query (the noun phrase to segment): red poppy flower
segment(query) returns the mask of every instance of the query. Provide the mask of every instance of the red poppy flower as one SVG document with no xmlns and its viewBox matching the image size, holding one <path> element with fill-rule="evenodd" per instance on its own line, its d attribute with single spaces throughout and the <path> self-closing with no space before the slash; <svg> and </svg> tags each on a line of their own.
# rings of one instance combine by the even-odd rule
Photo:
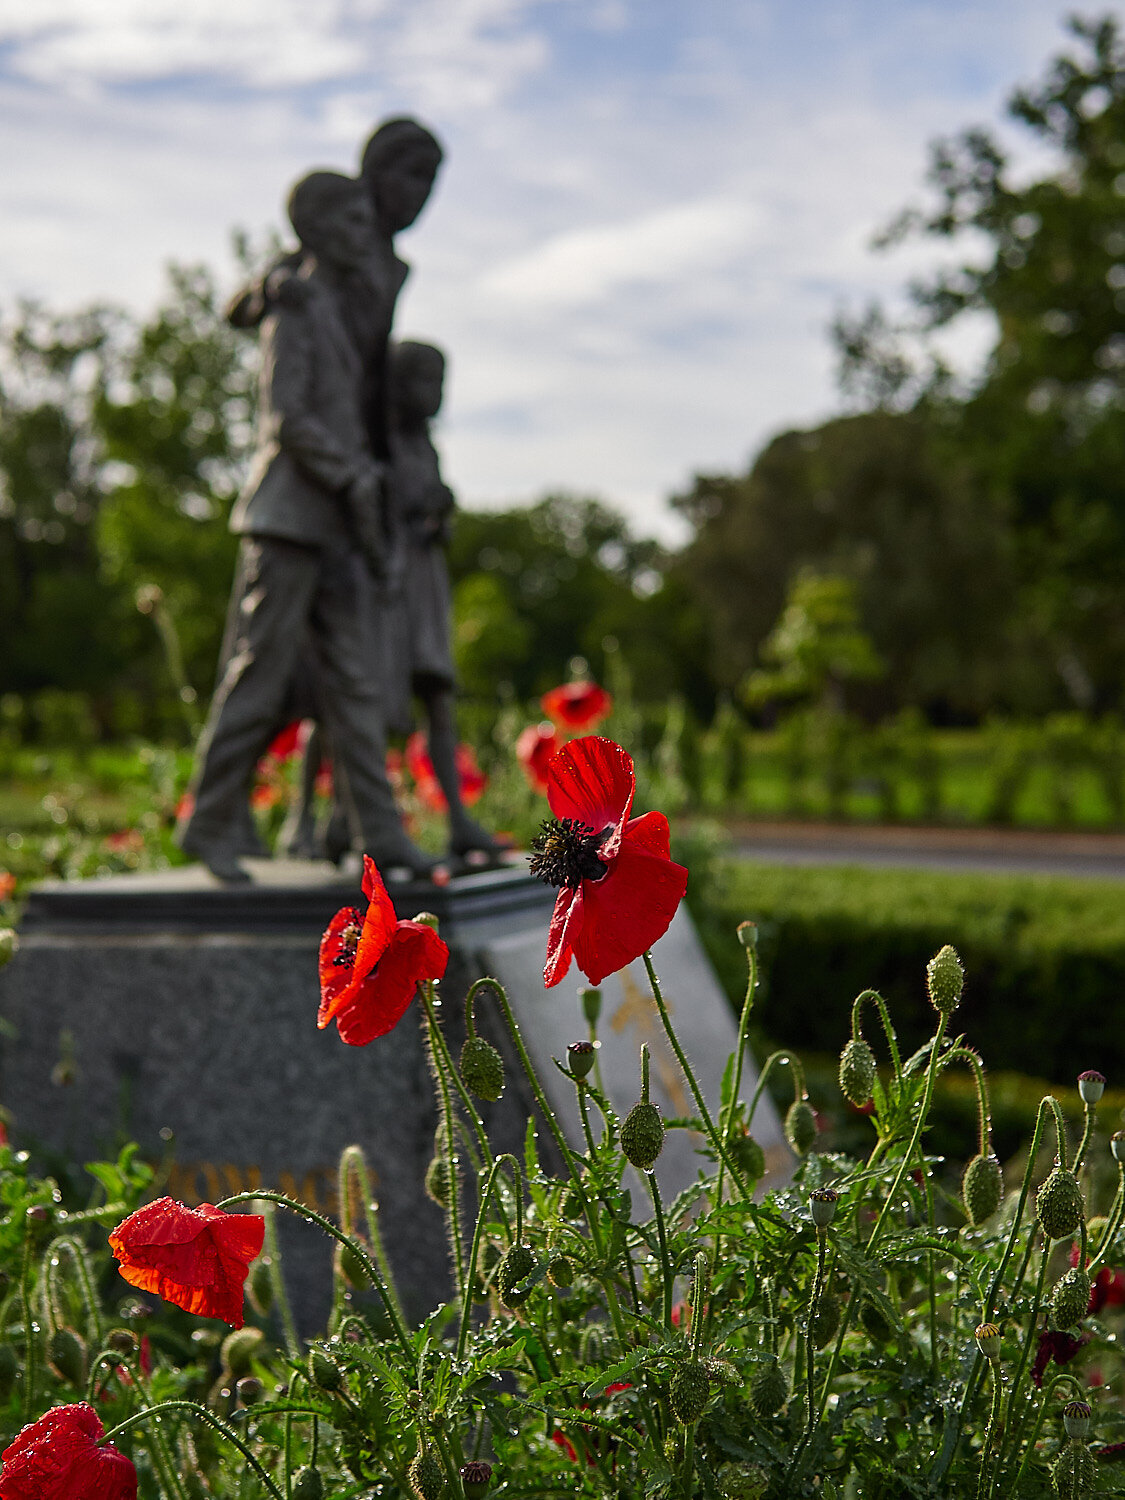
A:
<svg viewBox="0 0 1125 1500">
<path fill-rule="evenodd" d="M 1 1455 L 3 1467 L 0 1477 L 0 1500 L 137 1500 L 137 1473 L 132 1461 L 111 1444 L 98 1445 L 105 1430 L 94 1409 L 85 1402 L 51 1408 L 34 1423 L 24 1427 Z"/>
<path fill-rule="evenodd" d="M 323 1030 L 335 1018 L 343 1042 L 359 1047 L 393 1030 L 407 1009 L 420 981 L 442 978 L 448 961 L 449 950 L 430 925 L 396 918 L 394 908 L 373 860 L 364 856 L 363 892 L 370 902 L 365 916 L 353 908 L 344 908 L 334 916 L 321 941 L 319 955 L 321 1001 L 316 1025 Z"/>
<path fill-rule="evenodd" d="M 250 806 L 257 811 L 269 811 L 282 800 L 282 791 L 275 781 L 263 781 L 257 783 L 252 789 L 250 797 Z"/>
<path fill-rule="evenodd" d="M 547 793 L 547 768 L 550 761 L 561 747 L 561 742 L 553 726 L 548 721 L 526 727 L 518 737 L 515 747 L 516 757 L 533 789 L 540 793 Z"/>
<path fill-rule="evenodd" d="M 613 698 L 607 691 L 595 683 L 584 680 L 561 685 L 546 692 L 540 700 L 542 709 L 555 724 L 573 731 L 591 730 L 612 712 Z"/>
<path fill-rule="evenodd" d="M 1032 1379 L 1037 1388 L 1042 1388 L 1044 1376 L 1052 1360 L 1061 1366 L 1070 1362 L 1075 1356 L 1090 1340 L 1090 1335 L 1086 1333 L 1077 1338 L 1064 1331 L 1056 1330 L 1044 1330 L 1039 1337 L 1036 1354 L 1032 1370 Z"/>
<path fill-rule="evenodd" d="M 4 901 L 10 898 L 14 894 L 16 887 L 16 877 L 13 873 L 6 870 L 0 870 L 0 901 Z"/>
<path fill-rule="evenodd" d="M 665 933 L 687 888 L 687 870 L 670 859 L 668 819 L 659 811 L 629 818 L 636 786 L 632 759 L 618 744 L 591 735 L 566 744 L 549 763 L 547 797 L 556 821 L 544 823 L 532 846 L 531 873 L 560 888 L 550 926 L 544 980 L 548 988 L 562 981 L 574 956 L 579 968 L 596 985 L 643 954 Z"/>
<path fill-rule="evenodd" d="M 110 1235 L 109 1244 L 120 1264 L 120 1274 L 132 1286 L 155 1293 L 192 1314 L 219 1318 L 237 1328 L 243 1326 L 243 1290 L 250 1264 L 261 1252 L 264 1235 L 264 1218 L 260 1215 L 228 1213 L 205 1202 L 192 1209 L 166 1196 L 142 1207 L 123 1221 Z"/>
<path fill-rule="evenodd" d="M 283 729 L 272 740 L 265 753 L 265 758 L 280 764 L 289 761 L 302 751 L 311 734 L 312 728 L 311 720 L 296 720 Z"/>
<path fill-rule="evenodd" d="M 314 793 L 318 796 L 328 799 L 334 797 L 334 781 L 331 763 L 326 760 L 321 760 L 314 783 Z"/>
<path fill-rule="evenodd" d="M 424 806 L 435 812 L 447 811 L 447 799 L 437 779 L 425 736 L 418 731 L 408 738 L 405 751 L 405 764 L 414 781 L 417 795 Z M 487 783 L 487 779 L 477 763 L 474 751 L 469 745 L 462 743 L 456 746 L 454 754 L 461 800 L 464 805 L 471 806 L 479 799 Z"/>
</svg>

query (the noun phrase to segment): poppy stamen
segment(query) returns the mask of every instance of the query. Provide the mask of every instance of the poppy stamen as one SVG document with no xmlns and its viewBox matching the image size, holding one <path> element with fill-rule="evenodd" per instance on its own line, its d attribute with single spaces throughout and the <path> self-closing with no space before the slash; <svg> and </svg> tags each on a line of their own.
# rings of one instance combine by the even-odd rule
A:
<svg viewBox="0 0 1125 1500">
<path fill-rule="evenodd" d="M 598 856 L 597 851 L 612 831 L 609 827 L 598 833 L 579 819 L 564 818 L 542 822 L 540 833 L 532 839 L 531 846 L 534 852 L 529 864 L 529 872 L 546 883 L 558 887 L 578 889 L 583 880 L 598 880 L 606 874 L 607 866 Z"/>
</svg>

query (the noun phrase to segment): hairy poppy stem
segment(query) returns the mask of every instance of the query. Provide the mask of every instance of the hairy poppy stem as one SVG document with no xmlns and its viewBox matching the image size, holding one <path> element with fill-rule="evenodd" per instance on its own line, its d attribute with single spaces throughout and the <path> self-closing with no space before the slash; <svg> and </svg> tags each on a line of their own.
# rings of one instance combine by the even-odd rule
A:
<svg viewBox="0 0 1125 1500">
<path fill-rule="evenodd" d="M 32 1298 L 32 1255 L 33 1223 L 28 1221 L 26 1227 L 20 1282 L 25 1338 L 24 1407 L 25 1423 L 30 1421 L 34 1410 L 38 1376 L 38 1349 L 39 1329 L 35 1319 Z"/>
<path fill-rule="evenodd" d="M 1103 1231 L 1099 1240 L 1098 1246 L 1087 1268 L 1088 1272 L 1093 1272 L 1113 1244 L 1123 1216 L 1125 1216 L 1125 1162 L 1118 1162 L 1118 1187 Z"/>
<path fill-rule="evenodd" d="M 349 1191 L 351 1173 L 355 1173 L 369 1239 L 389 1296 L 393 1299 L 401 1319 L 405 1324 L 405 1317 L 382 1236 L 379 1221 L 379 1205 L 372 1191 L 366 1158 L 360 1145 L 345 1147 L 341 1155 L 339 1169 L 341 1214 L 347 1211 L 350 1218 Z M 347 1223 L 344 1227 L 348 1233 L 351 1227 Z"/>
<path fill-rule="evenodd" d="M 467 1269 L 466 1293 L 463 1299 L 456 1354 L 458 1361 L 464 1357 L 464 1350 L 468 1335 L 472 1306 L 472 1284 L 476 1274 L 476 1270 L 488 1202 L 494 1191 L 501 1167 L 510 1164 L 517 1191 L 522 1201 L 519 1164 L 513 1155 L 506 1153 L 494 1159 L 481 1194 Z"/>
<path fill-rule="evenodd" d="M 86 1254 L 80 1244 L 68 1235 L 63 1235 L 52 1241 L 43 1257 L 47 1284 L 47 1302 L 52 1324 L 56 1325 L 60 1321 L 57 1298 L 57 1255 L 64 1250 L 69 1257 L 81 1293 L 87 1316 L 87 1335 L 94 1344 L 101 1344 L 102 1330 L 98 1304 Z"/>
<path fill-rule="evenodd" d="M 136 1426 L 144 1424 L 151 1418 L 159 1419 L 163 1413 L 176 1410 L 189 1411 L 224 1437 L 240 1451 L 270 1495 L 277 1500 L 284 1500 L 284 1496 L 246 1444 L 230 1425 L 206 1408 L 195 1402 L 187 1400 L 169 1400 L 147 1408 L 116 1425 L 99 1440 L 99 1446 L 103 1446 Z"/>
<path fill-rule="evenodd" d="M 446 1173 L 447 1202 L 445 1208 L 455 1282 L 462 1296 L 468 1295 L 460 1220 L 460 1180 L 456 1140 L 456 1121 L 442 1052 L 444 1039 L 440 1037 L 434 1005 L 434 984 L 431 979 L 421 986 L 426 1017 L 429 1058 L 439 1097 Z"/>
<path fill-rule="evenodd" d="M 643 1175 L 647 1178 L 653 1200 L 662 1267 L 662 1319 L 664 1327 L 669 1333 L 672 1329 L 672 1317 L 674 1277 L 668 1247 L 664 1214 L 660 1192 L 655 1172 L 651 1170 Z"/>
</svg>

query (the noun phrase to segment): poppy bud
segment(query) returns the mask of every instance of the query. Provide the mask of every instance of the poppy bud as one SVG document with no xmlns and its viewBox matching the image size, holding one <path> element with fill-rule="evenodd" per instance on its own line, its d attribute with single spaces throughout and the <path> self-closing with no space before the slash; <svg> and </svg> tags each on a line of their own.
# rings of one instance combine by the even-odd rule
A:
<svg viewBox="0 0 1125 1500">
<path fill-rule="evenodd" d="M 592 1028 L 596 1027 L 600 1016 L 602 1005 L 602 992 L 600 988 L 594 987 L 579 988 L 579 997 L 583 1015 L 588 1025 Z"/>
<path fill-rule="evenodd" d="M 106 1347 L 117 1353 L 127 1356 L 135 1354 L 137 1350 L 137 1340 L 135 1336 L 130 1330 L 122 1328 L 115 1328 L 109 1332 L 106 1338 Z"/>
<path fill-rule="evenodd" d="M 261 1316 L 268 1316 L 272 1309 L 274 1297 L 274 1289 L 271 1274 L 271 1258 L 264 1255 L 258 1257 L 253 1263 L 248 1280 L 248 1294 L 254 1310 Z"/>
<path fill-rule="evenodd" d="M 1085 1071 L 1078 1075 L 1078 1086 L 1081 1099 L 1087 1104 L 1096 1104 L 1101 1098 L 1104 1092 L 1106 1081 L 1105 1076 L 1096 1070 Z"/>
<path fill-rule="evenodd" d="M 965 1168 L 962 1180 L 962 1197 L 965 1211 L 970 1223 L 975 1226 L 983 1223 L 995 1213 L 1001 1201 L 1003 1189 L 1002 1171 L 996 1156 L 979 1154 L 972 1158 Z"/>
<path fill-rule="evenodd" d="M 946 944 L 927 964 L 927 987 L 931 1003 L 938 1012 L 947 1016 L 957 1007 L 963 990 L 964 971 L 955 949 Z"/>
<path fill-rule="evenodd" d="M 250 1406 L 260 1401 L 264 1394 L 264 1388 L 261 1380 L 254 1376 L 250 1375 L 241 1378 L 236 1385 L 236 1394 L 241 1406 Z"/>
<path fill-rule="evenodd" d="M 841 1314 L 841 1301 L 833 1292 L 824 1292 L 820 1298 L 815 1316 L 811 1321 L 809 1331 L 815 1349 L 819 1350 L 825 1348 L 835 1336 L 838 1330 Z"/>
<path fill-rule="evenodd" d="M 567 1256 L 561 1253 L 552 1256 L 547 1265 L 547 1277 L 556 1288 L 564 1289 L 569 1287 L 573 1284 L 574 1274 L 573 1264 Z"/>
<path fill-rule="evenodd" d="M 840 1195 L 838 1191 L 830 1188 L 819 1188 L 810 1193 L 809 1206 L 811 1218 L 818 1232 L 824 1230 L 832 1221 Z"/>
<path fill-rule="evenodd" d="M 1111 1151 L 1115 1159 L 1119 1162 L 1125 1162 L 1125 1131 L 1118 1131 L 1113 1134 L 1110 1141 Z"/>
<path fill-rule="evenodd" d="M 220 1357 L 223 1368 L 235 1381 L 249 1372 L 253 1359 L 259 1348 L 264 1342 L 264 1336 L 261 1330 L 254 1327 L 247 1326 L 230 1333 L 224 1338 L 220 1351 Z"/>
<path fill-rule="evenodd" d="M 775 1356 L 771 1357 L 759 1365 L 749 1383 L 749 1400 L 759 1417 L 766 1418 L 776 1414 L 785 1403 L 788 1396 L 788 1384 L 785 1374 Z"/>
<path fill-rule="evenodd" d="M 6 1402 L 12 1394 L 20 1371 L 19 1363 L 13 1346 L 8 1342 L 2 1342 L 0 1346 L 0 1401 Z"/>
<path fill-rule="evenodd" d="M 839 1069 L 839 1084 L 841 1092 L 848 1101 L 857 1107 L 862 1107 L 871 1099 L 876 1075 L 876 1060 L 870 1045 L 861 1037 L 853 1037 L 848 1041 L 841 1054 Z"/>
<path fill-rule="evenodd" d="M 786 1116 L 784 1128 L 786 1137 L 794 1150 L 801 1156 L 808 1154 L 817 1139 L 817 1128 L 815 1114 L 806 1099 L 795 1100 L 790 1107 Z"/>
<path fill-rule="evenodd" d="M 673 1413 L 678 1420 L 686 1425 L 697 1420 L 705 1408 L 710 1392 L 710 1380 L 704 1365 L 696 1360 L 689 1360 L 678 1367 L 673 1376 L 670 1389 L 670 1402 Z"/>
<path fill-rule="evenodd" d="M 519 1286 L 536 1270 L 537 1262 L 532 1250 L 526 1244 L 514 1243 L 505 1254 L 497 1271 L 496 1284 L 502 1301 L 511 1308 L 521 1306 L 530 1294 L 530 1289 Z"/>
<path fill-rule="evenodd" d="M 590 1072 L 595 1061 L 596 1051 L 594 1044 L 586 1039 L 568 1045 L 568 1059 L 571 1073 L 577 1078 L 585 1078 Z"/>
<path fill-rule="evenodd" d="M 446 1492 L 444 1471 L 439 1461 L 428 1448 L 421 1444 L 418 1453 L 409 1466 L 408 1471 L 408 1478 L 411 1488 L 419 1500 L 445 1500 Z"/>
<path fill-rule="evenodd" d="M 1056 1284 L 1051 1293 L 1049 1303 L 1049 1314 L 1051 1325 L 1059 1331 L 1073 1327 L 1087 1314 L 1093 1284 L 1085 1270 L 1075 1267 L 1066 1272 Z"/>
<path fill-rule="evenodd" d="M 323 1500 L 324 1487 L 322 1478 L 318 1470 L 311 1467 L 304 1467 L 298 1471 L 294 1477 L 291 1489 L 292 1500 Z"/>
<path fill-rule="evenodd" d="M 504 1069 L 501 1054 L 492 1044 L 478 1035 L 465 1038 L 460 1057 L 460 1074 L 467 1088 L 481 1100 L 492 1102 L 499 1100 L 504 1088 Z"/>
<path fill-rule="evenodd" d="M 868 1336 L 875 1344 L 882 1344 L 888 1342 L 892 1336 L 893 1330 L 880 1306 L 870 1300 L 866 1300 L 860 1311 L 860 1322 Z"/>
<path fill-rule="evenodd" d="M 450 1178 L 447 1159 L 443 1156 L 435 1156 L 430 1162 L 425 1175 L 424 1184 L 427 1195 L 442 1208 L 447 1208 L 450 1201 Z"/>
<path fill-rule="evenodd" d="M 353 1235 L 347 1244 L 337 1243 L 335 1248 L 336 1266 L 340 1274 L 352 1289 L 362 1289 L 370 1286 L 370 1279 Z"/>
<path fill-rule="evenodd" d="M 984 1323 L 976 1327 L 975 1336 L 979 1350 L 984 1357 L 992 1363 L 999 1357 L 1002 1343 L 1002 1337 L 999 1327 L 993 1323 Z"/>
<path fill-rule="evenodd" d="M 657 1107 L 650 1102 L 642 1101 L 634 1105 L 622 1125 L 620 1132 L 620 1144 L 623 1153 L 632 1165 L 643 1171 L 651 1170 L 662 1151 L 665 1131 L 664 1123 Z"/>
<path fill-rule="evenodd" d="M 480 1500 L 486 1493 L 492 1481 L 492 1466 L 484 1461 L 474 1460 L 465 1464 L 459 1471 L 466 1500 Z"/>
<path fill-rule="evenodd" d="M 703 1359 L 703 1365 L 710 1379 L 726 1385 L 734 1386 L 741 1384 L 741 1378 L 736 1368 L 729 1361 L 711 1356 Z"/>
<path fill-rule="evenodd" d="M 765 1157 L 763 1149 L 757 1140 L 746 1132 L 728 1137 L 727 1148 L 736 1166 L 745 1178 L 753 1182 L 758 1182 L 765 1173 Z"/>
<path fill-rule="evenodd" d="M 1056 1165 L 1037 1191 L 1036 1210 L 1041 1228 L 1049 1240 L 1067 1238 L 1075 1233 L 1084 1216 L 1084 1201 L 1076 1176 L 1069 1170 Z"/>
<path fill-rule="evenodd" d="M 768 1490 L 770 1481 L 768 1473 L 757 1464 L 742 1462 L 732 1462 L 721 1465 L 716 1477 L 719 1491 L 725 1500 L 761 1500 Z"/>
<path fill-rule="evenodd" d="M 758 942 L 758 925 L 752 921 L 746 920 L 739 924 L 736 930 L 741 945 L 748 951 L 756 951 Z"/>
<path fill-rule="evenodd" d="M 67 1326 L 59 1326 L 52 1331 L 48 1344 L 48 1363 L 59 1378 L 72 1386 L 81 1387 L 85 1385 L 87 1364 L 87 1351 L 85 1342 L 77 1332 Z"/>
<path fill-rule="evenodd" d="M 309 1361 L 309 1375 L 310 1383 L 321 1390 L 332 1392 L 340 1389 L 344 1379 L 343 1371 L 333 1358 L 323 1350 L 315 1346 L 310 1350 Z"/>
<path fill-rule="evenodd" d="M 1079 1441 L 1086 1441 L 1088 1434 L 1091 1415 L 1091 1406 L 1082 1400 L 1071 1400 L 1064 1405 L 1062 1414 L 1066 1433 L 1069 1438 Z"/>
<path fill-rule="evenodd" d="M 1083 1442 L 1071 1442 L 1064 1447 L 1051 1469 L 1051 1479 L 1059 1500 L 1081 1500 L 1092 1491 L 1097 1481 L 1097 1464 L 1088 1447 Z"/>
</svg>

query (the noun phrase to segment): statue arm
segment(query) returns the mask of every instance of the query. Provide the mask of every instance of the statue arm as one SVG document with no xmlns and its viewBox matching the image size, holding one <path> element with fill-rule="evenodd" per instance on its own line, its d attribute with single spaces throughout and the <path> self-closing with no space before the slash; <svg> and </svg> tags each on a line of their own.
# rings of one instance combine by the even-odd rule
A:
<svg viewBox="0 0 1125 1500">
<path fill-rule="evenodd" d="M 263 349 L 263 394 L 274 417 L 278 444 L 313 481 L 333 493 L 343 494 L 354 482 L 377 468 L 373 459 L 361 449 L 347 448 L 315 411 L 312 402 L 313 341 L 307 317 L 299 311 L 280 309 L 273 315 Z"/>
</svg>

